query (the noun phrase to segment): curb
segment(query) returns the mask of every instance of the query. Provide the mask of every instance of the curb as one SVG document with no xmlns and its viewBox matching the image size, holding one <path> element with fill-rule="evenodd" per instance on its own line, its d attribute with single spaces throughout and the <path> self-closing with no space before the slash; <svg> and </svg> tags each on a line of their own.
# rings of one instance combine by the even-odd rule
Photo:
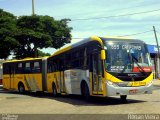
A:
<svg viewBox="0 0 160 120">
<path fill-rule="evenodd" d="M 153 85 L 160 86 L 160 80 L 158 79 L 154 79 L 153 81 Z"/>
</svg>

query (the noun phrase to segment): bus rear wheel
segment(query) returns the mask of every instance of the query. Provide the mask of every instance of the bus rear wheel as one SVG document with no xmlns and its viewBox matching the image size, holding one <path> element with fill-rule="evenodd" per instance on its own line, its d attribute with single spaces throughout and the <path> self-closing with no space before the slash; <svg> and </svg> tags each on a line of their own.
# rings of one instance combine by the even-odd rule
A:
<svg viewBox="0 0 160 120">
<path fill-rule="evenodd" d="M 23 84 L 24 83 L 19 83 L 18 88 L 19 93 L 21 94 L 25 92 L 25 88 Z"/>
<path fill-rule="evenodd" d="M 91 100 L 90 97 L 91 97 L 89 91 L 89 89 L 86 83 L 83 83 L 81 86 L 81 92 L 82 96 L 86 99 L 85 100 L 89 102 Z"/>
</svg>

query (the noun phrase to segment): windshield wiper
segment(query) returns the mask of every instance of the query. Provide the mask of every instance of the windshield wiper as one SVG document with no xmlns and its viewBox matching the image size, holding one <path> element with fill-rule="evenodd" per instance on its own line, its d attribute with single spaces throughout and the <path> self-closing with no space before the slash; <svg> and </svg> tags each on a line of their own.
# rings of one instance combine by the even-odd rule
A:
<svg viewBox="0 0 160 120">
<path fill-rule="evenodd" d="M 132 62 L 134 67 L 134 63 L 136 63 L 140 72 L 146 75 L 146 73 L 143 69 L 142 67 L 138 62 L 137 58 L 133 55 L 130 53 L 132 57 L 131 59 L 134 60 Z"/>
<path fill-rule="evenodd" d="M 145 72 L 142 67 L 143 66 L 140 66 L 135 57 L 133 57 L 135 61 L 135 62 L 140 70 L 143 70 L 140 72 Z"/>
</svg>

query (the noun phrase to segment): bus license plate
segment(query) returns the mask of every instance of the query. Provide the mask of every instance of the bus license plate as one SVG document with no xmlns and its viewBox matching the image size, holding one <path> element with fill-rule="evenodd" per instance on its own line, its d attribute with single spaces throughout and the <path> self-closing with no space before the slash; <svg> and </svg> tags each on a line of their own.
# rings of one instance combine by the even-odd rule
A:
<svg viewBox="0 0 160 120">
<path fill-rule="evenodd" d="M 129 94 L 137 94 L 138 92 L 138 90 L 136 89 L 132 89 L 134 90 L 129 90 Z"/>
</svg>

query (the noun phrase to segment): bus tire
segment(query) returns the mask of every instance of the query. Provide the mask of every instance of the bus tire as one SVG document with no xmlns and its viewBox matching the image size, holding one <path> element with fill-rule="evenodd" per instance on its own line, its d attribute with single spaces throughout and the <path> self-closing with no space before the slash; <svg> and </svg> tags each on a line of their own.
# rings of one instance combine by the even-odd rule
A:
<svg viewBox="0 0 160 120">
<path fill-rule="evenodd" d="M 121 101 L 123 102 L 127 102 L 127 95 L 120 95 Z"/>
<path fill-rule="evenodd" d="M 18 85 L 18 90 L 20 94 L 23 94 L 25 92 L 25 88 L 23 83 L 21 81 Z"/>
<path fill-rule="evenodd" d="M 53 96 L 56 97 L 57 97 L 58 93 L 57 95 L 57 91 L 55 83 L 53 83 L 52 86 Z"/>
<path fill-rule="evenodd" d="M 86 101 L 90 101 L 90 96 L 91 98 L 88 86 L 86 83 L 87 82 L 82 82 L 81 87 L 81 93 L 83 97 L 84 97 Z"/>
</svg>

